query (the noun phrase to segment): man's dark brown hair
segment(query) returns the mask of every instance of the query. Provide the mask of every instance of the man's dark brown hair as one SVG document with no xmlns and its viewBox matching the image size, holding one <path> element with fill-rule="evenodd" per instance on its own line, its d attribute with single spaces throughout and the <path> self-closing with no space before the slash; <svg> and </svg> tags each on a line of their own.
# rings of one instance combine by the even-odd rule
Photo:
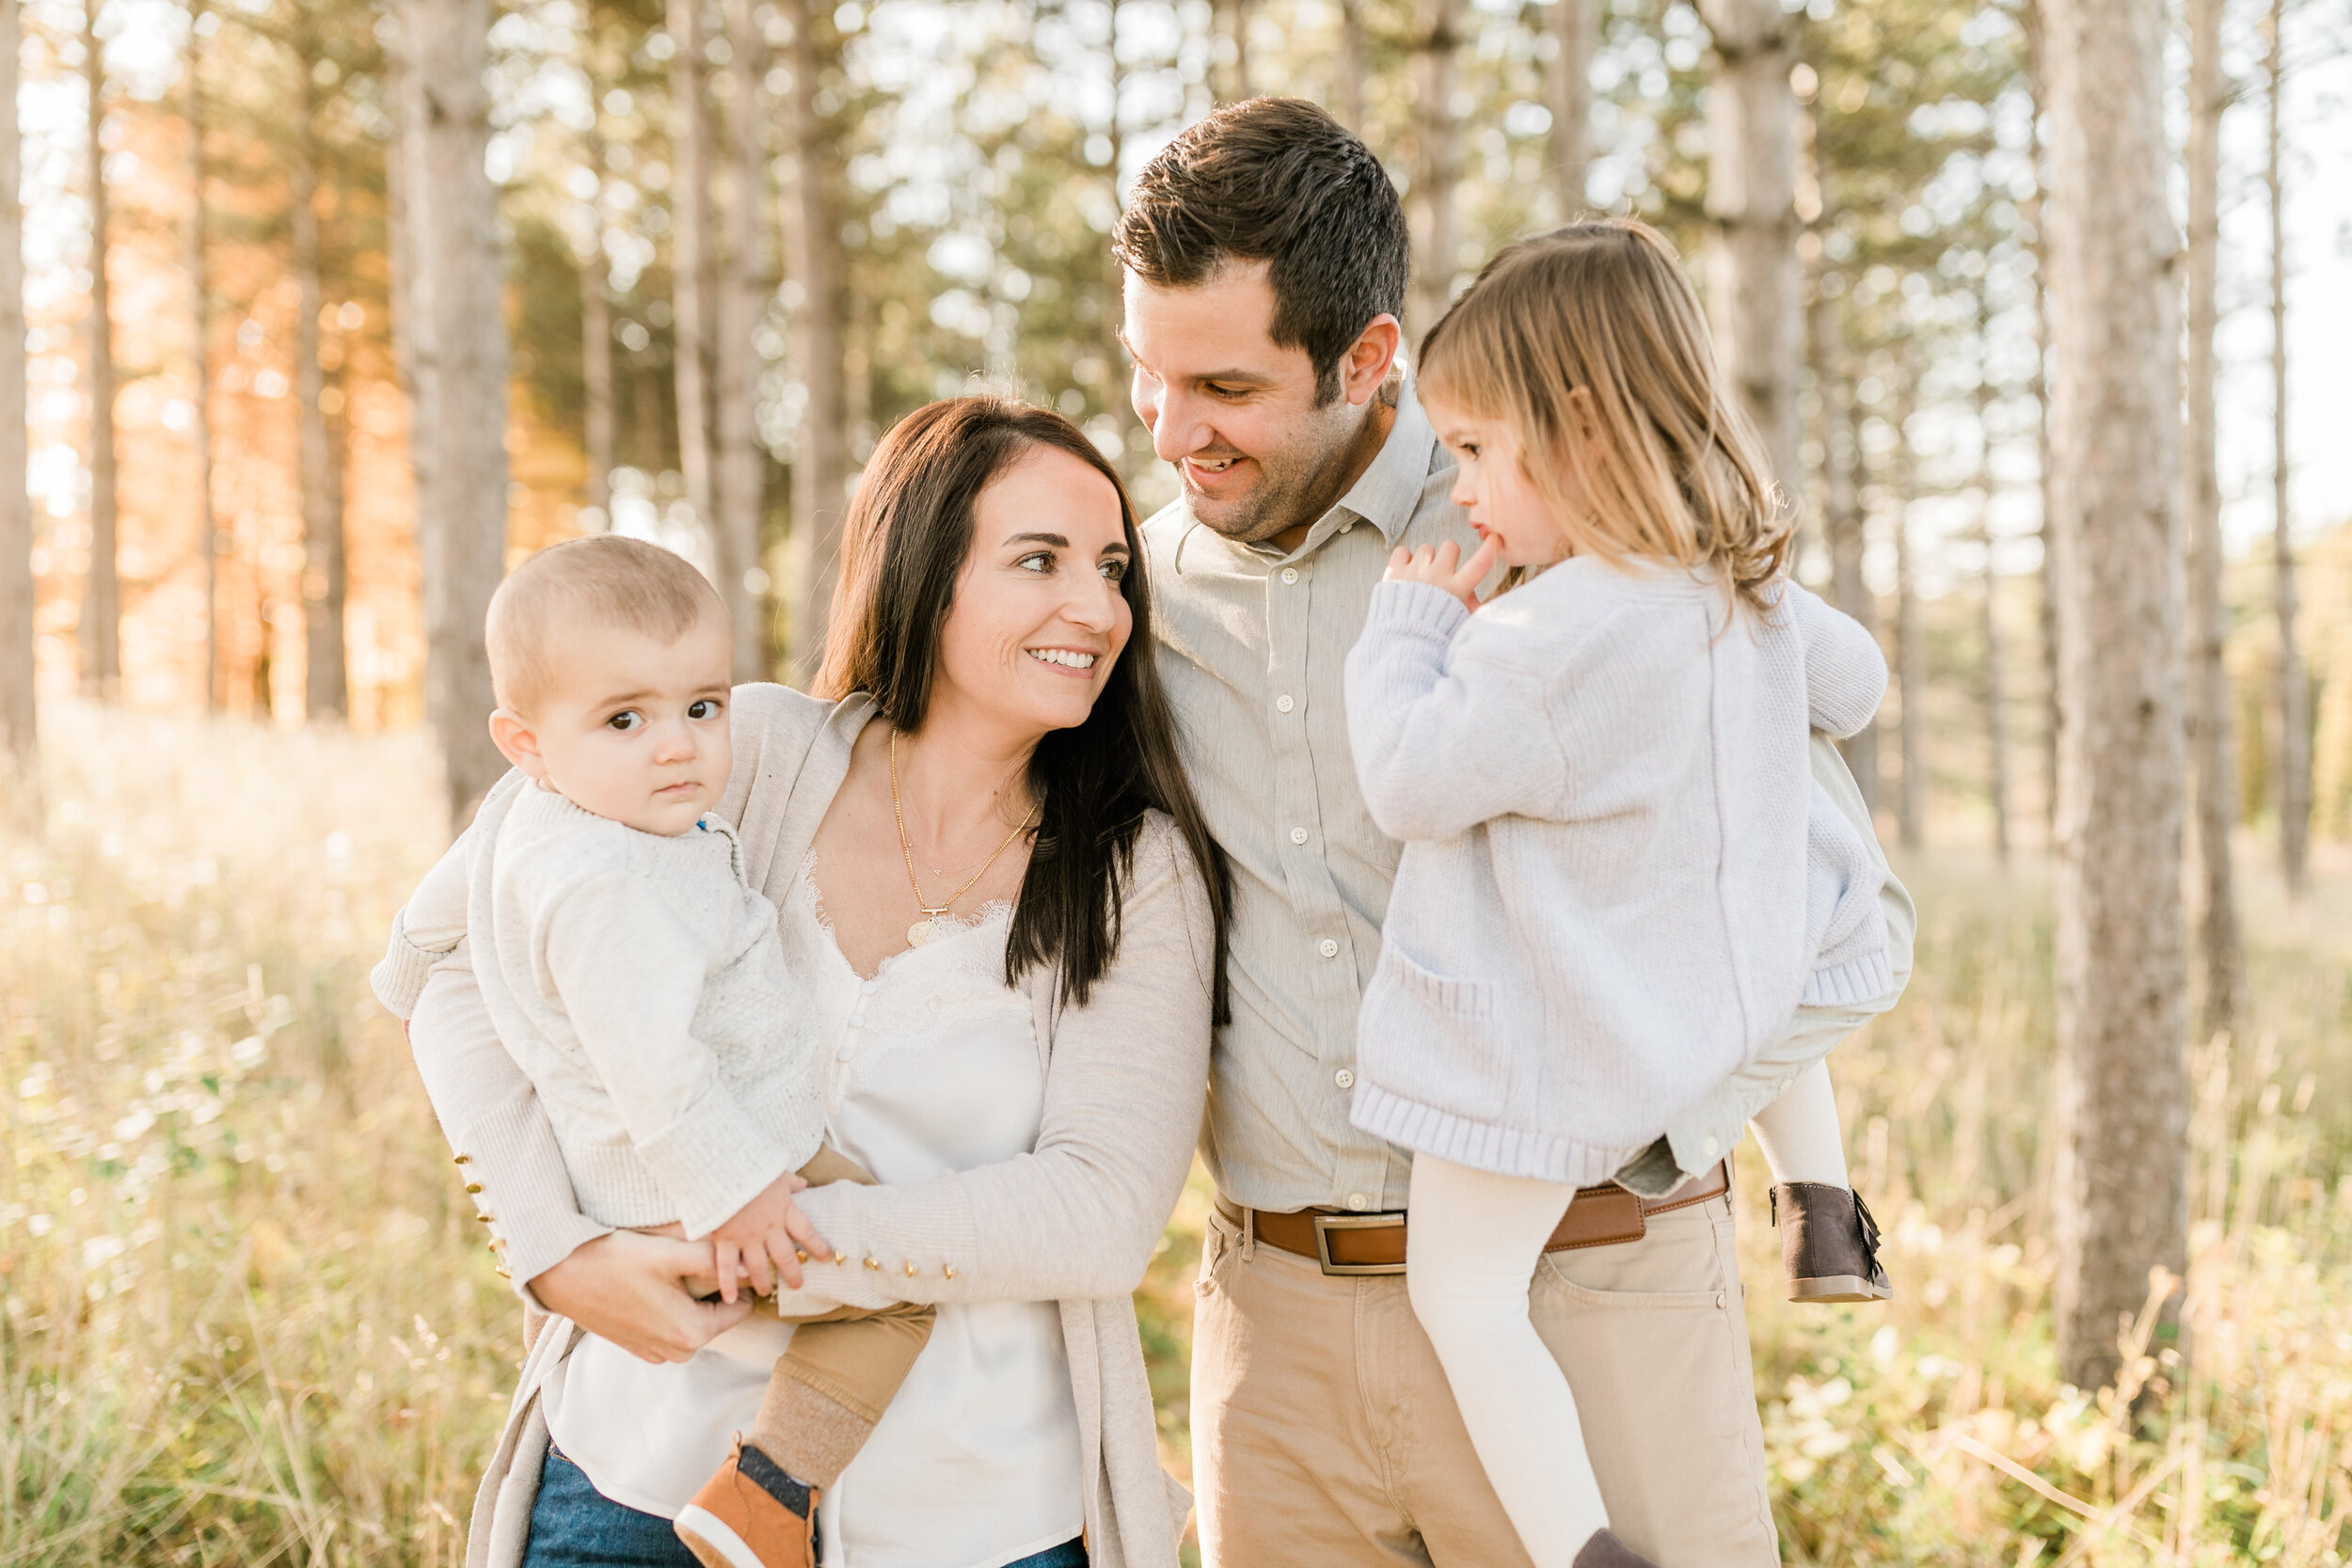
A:
<svg viewBox="0 0 2352 1568">
<path fill-rule="evenodd" d="M 1114 233 L 1114 254 L 1121 264 L 1152 286 L 1181 289 L 1205 282 L 1228 262 L 1267 261 L 1275 305 L 1271 334 L 1276 344 L 1304 348 L 1316 372 L 1318 401 L 1327 404 L 1341 393 L 1340 360 L 1375 316 L 1403 313 L 1409 273 L 1409 234 L 1394 187 L 1370 149 L 1317 105 L 1295 98 L 1258 98 L 1217 110 L 1182 133 L 1143 170 Z"/>
</svg>

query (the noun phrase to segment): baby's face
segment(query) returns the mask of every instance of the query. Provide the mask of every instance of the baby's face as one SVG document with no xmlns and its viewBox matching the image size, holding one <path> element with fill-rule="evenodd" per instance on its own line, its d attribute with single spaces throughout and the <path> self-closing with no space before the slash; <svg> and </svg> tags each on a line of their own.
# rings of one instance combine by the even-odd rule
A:
<svg viewBox="0 0 2352 1568">
<path fill-rule="evenodd" d="M 723 792 L 731 768 L 729 641 L 724 626 L 713 615 L 669 644 L 628 628 L 566 628 L 547 659 L 557 673 L 528 717 L 500 710 L 507 724 L 492 723 L 502 751 L 521 768 L 592 814 L 645 832 L 674 836 L 688 832 Z"/>
</svg>

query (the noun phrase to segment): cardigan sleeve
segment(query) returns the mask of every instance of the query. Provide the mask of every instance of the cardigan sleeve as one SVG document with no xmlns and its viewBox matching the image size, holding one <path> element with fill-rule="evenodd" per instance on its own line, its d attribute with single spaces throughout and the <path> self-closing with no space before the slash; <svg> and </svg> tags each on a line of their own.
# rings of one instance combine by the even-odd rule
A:
<svg viewBox="0 0 2352 1568">
<path fill-rule="evenodd" d="M 1214 941 L 1204 880 L 1166 819 L 1155 815 L 1138 836 L 1132 880 L 1124 893 L 1118 955 L 1083 1006 L 1063 1006 L 1053 1025 L 1041 1132 L 1033 1152 L 917 1184 L 816 1187 L 797 1198 L 841 1260 L 834 1267 L 811 1266 L 803 1291 L 780 1293 L 781 1309 L 793 1316 L 839 1305 L 880 1307 L 895 1301 L 1070 1300 L 1123 1297 L 1138 1285 L 1189 1170 L 1204 1101 L 1211 1036 Z"/>
<path fill-rule="evenodd" d="M 1481 655 L 1477 646 L 1483 626 L 1452 594 L 1430 584 L 1384 580 L 1374 589 L 1366 626 L 1345 662 L 1348 730 L 1362 798 L 1376 826 L 1401 841 L 1449 839 L 1486 820 L 1515 813 L 1544 816 L 1565 787 L 1565 764 L 1547 706 L 1545 676 Z"/>
<path fill-rule="evenodd" d="M 412 1055 L 448 1142 L 470 1181 L 484 1188 L 477 1199 L 517 1290 L 529 1297 L 529 1283 L 583 1243 L 611 1230 L 581 1214 L 549 1119 L 530 1079 L 501 1043 L 482 998 L 468 949 L 463 945 L 437 961 L 409 1026 Z"/>
<path fill-rule="evenodd" d="M 1888 668 L 1883 652 L 1867 628 L 1792 580 L 1787 584 L 1785 600 L 1795 619 L 1804 650 L 1806 689 L 1811 727 L 1842 740 L 1870 723 L 1883 701 L 1888 680 Z"/>
</svg>

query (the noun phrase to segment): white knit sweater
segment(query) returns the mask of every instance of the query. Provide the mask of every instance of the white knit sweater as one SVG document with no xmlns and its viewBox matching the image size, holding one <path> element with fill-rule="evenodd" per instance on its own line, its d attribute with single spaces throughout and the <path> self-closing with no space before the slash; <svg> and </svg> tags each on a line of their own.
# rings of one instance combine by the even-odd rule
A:
<svg viewBox="0 0 2352 1568">
<path fill-rule="evenodd" d="M 469 937 L 485 1004 L 508 1052 L 528 1075 L 548 1115 L 582 1213 L 606 1226 L 645 1227 L 680 1220 L 691 1237 L 706 1234 L 816 1151 L 824 1120 L 813 1028 L 785 965 L 772 905 L 748 883 L 735 832 L 714 816 L 676 837 L 645 833 L 592 815 L 552 791 L 524 782 L 516 786 L 491 838 L 470 831 L 432 871 L 396 920 L 387 957 L 373 975 L 380 999 L 403 1019 L 413 1013 L 430 966 L 461 937 Z"/>
<path fill-rule="evenodd" d="M 1879 994 L 1889 988 L 1876 862 L 1838 812 L 1814 808 L 1807 729 L 1847 736 L 1869 721 L 1884 689 L 1886 665 L 1867 631 L 1793 583 L 1768 617 L 1734 613 L 1706 573 L 1580 557 L 1560 563 L 1471 615 L 1448 593 L 1423 583 L 1382 582 L 1345 671 L 1350 734 L 1363 795 L 1378 826 L 1405 843 L 1376 971 L 1363 996 L 1352 1120 L 1394 1143 L 1473 1167 L 1582 1186 L 1605 1181 L 1684 1111 L 1785 1030 L 1798 1002 Z"/>
</svg>

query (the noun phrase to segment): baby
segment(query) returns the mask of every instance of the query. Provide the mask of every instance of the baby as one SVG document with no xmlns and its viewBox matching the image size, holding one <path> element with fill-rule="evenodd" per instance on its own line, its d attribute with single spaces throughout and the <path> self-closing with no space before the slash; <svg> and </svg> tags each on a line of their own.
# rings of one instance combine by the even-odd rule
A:
<svg viewBox="0 0 2352 1568">
<path fill-rule="evenodd" d="M 771 904 L 750 885 L 734 831 L 709 813 L 731 773 L 729 617 L 714 590 L 690 563 L 666 549 L 608 534 L 564 543 L 534 555 L 503 582 L 488 607 L 487 643 L 497 701 L 491 736 L 522 777 L 492 837 L 469 832 L 430 874 L 400 915 L 373 985 L 389 1010 L 409 1017 L 434 959 L 466 937 L 490 1019 L 548 1111 L 582 1212 L 612 1227 L 672 1227 L 712 1244 L 711 1271 L 724 1298 L 801 1283 L 800 1262 L 831 1255 L 792 1197 L 810 1181 L 867 1179 L 850 1160 L 819 1148 L 825 1114 L 812 1037 L 803 1028 Z M 880 1314 L 829 1314 L 797 1327 L 749 1434 L 675 1523 L 678 1536 L 707 1568 L 804 1568 L 814 1560 L 815 1503 L 866 1440 L 930 1333 L 931 1309 L 903 1306 Z"/>
</svg>

